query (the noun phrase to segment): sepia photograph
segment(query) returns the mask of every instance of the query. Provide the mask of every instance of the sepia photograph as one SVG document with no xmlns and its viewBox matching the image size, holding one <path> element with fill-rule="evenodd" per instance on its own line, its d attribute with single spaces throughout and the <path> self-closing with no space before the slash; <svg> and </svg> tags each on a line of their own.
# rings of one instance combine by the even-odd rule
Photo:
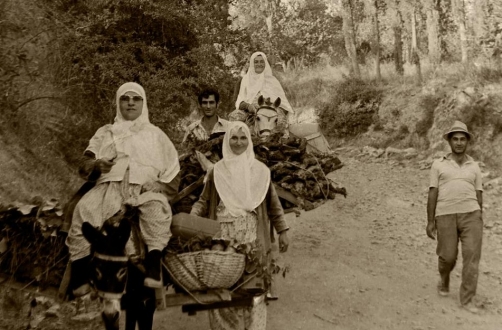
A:
<svg viewBox="0 0 502 330">
<path fill-rule="evenodd" d="M 502 330 L 502 28 L 502 0 L 0 0 L 0 330 L 494 330 Z"/>
</svg>

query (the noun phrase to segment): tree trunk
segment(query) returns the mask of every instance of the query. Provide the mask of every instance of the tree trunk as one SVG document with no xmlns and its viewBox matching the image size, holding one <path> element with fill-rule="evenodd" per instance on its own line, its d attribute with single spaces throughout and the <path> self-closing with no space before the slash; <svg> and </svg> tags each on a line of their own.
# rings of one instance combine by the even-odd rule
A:
<svg viewBox="0 0 502 330">
<path fill-rule="evenodd" d="M 416 12 L 413 12 L 411 16 L 411 30 L 412 34 L 411 51 L 411 62 L 415 65 L 416 71 L 417 83 L 420 84 L 422 83 L 422 78 L 421 69 L 420 58 L 418 52 L 417 34 L 416 23 Z"/>
<path fill-rule="evenodd" d="M 441 60 L 441 36 L 439 32 L 439 20 L 440 0 L 433 0 L 427 12 L 426 24 L 427 26 L 428 48 L 428 54 L 429 60 L 433 66 L 437 66 Z"/>
<path fill-rule="evenodd" d="M 465 17 L 465 5 L 464 0 L 452 0 L 452 4 L 454 16 L 455 21 L 458 28 L 459 36 L 460 40 L 461 58 L 462 63 L 466 63 L 468 60 L 468 46 L 466 26 Z"/>
<path fill-rule="evenodd" d="M 403 60 L 403 53 L 402 30 L 403 22 L 400 7 L 400 0 L 394 0 L 396 13 L 395 20 L 393 25 L 394 43 L 394 59 L 396 72 L 401 75 L 405 74 L 404 73 Z"/>
<path fill-rule="evenodd" d="M 380 55 L 381 57 L 380 42 L 380 30 L 379 26 L 378 5 L 378 0 L 373 0 L 373 10 L 374 32 L 374 45 L 371 47 L 374 49 L 375 59 L 375 71 L 377 80 L 381 80 Z"/>
<path fill-rule="evenodd" d="M 359 65 L 357 60 L 357 56 L 355 34 L 353 16 L 353 7 L 352 0 L 342 0 L 343 24 L 343 31 L 345 42 L 345 46 L 346 50 L 351 62 L 351 71 L 354 76 L 360 77 Z"/>
</svg>

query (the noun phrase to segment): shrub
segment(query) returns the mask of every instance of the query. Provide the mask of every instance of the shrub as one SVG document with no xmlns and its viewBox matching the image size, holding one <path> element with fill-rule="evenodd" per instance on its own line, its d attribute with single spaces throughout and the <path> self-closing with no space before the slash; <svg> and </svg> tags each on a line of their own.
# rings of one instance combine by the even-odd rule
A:
<svg viewBox="0 0 502 330">
<path fill-rule="evenodd" d="M 328 103 L 323 105 L 320 112 L 320 116 L 323 129 L 330 135 L 337 137 L 352 136 L 365 132 L 369 126 L 373 123 L 375 115 L 377 114 L 382 94 L 382 90 L 375 86 L 372 81 L 365 81 L 357 79 L 348 79 L 338 84 L 335 88 L 336 93 L 331 98 Z"/>
<path fill-rule="evenodd" d="M 415 128 L 415 132 L 421 137 L 425 137 L 428 131 L 432 126 L 434 122 L 434 111 L 440 102 L 442 98 L 440 95 L 432 95 L 428 94 L 421 97 L 419 105 L 423 112 L 422 118 L 417 122 Z"/>
</svg>

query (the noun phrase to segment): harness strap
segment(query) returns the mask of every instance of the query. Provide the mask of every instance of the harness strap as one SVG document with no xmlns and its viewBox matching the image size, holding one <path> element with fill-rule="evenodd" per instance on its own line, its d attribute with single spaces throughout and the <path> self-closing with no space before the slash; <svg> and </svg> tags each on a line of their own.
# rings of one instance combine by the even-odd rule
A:
<svg viewBox="0 0 502 330">
<path fill-rule="evenodd" d="M 94 255 L 95 258 L 107 261 L 122 262 L 126 262 L 130 259 L 126 256 L 114 256 L 106 255 L 95 252 Z"/>
</svg>

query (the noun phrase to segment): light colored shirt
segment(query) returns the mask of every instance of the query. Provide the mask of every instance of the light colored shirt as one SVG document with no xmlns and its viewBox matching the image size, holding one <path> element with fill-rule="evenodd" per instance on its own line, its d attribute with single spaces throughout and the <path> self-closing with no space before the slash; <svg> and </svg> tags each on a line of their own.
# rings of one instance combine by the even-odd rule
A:
<svg viewBox="0 0 502 330">
<path fill-rule="evenodd" d="M 129 167 L 129 182 L 135 184 L 143 184 L 149 181 L 157 181 L 168 183 L 172 181 L 178 173 L 180 168 L 178 158 L 178 154 L 173 144 L 164 132 L 154 125 L 148 124 L 143 126 L 138 131 L 130 132 L 122 137 L 118 137 L 114 136 L 111 129 L 113 125 L 106 125 L 100 128 L 91 139 L 86 150 L 90 151 L 95 154 L 96 159 L 102 159 L 113 160 L 115 164 L 108 173 L 102 173 L 97 182 L 98 185 L 103 182 L 116 181 L 122 181 L 127 170 Z"/>
<path fill-rule="evenodd" d="M 475 190 L 482 191 L 482 178 L 481 171 L 477 163 L 470 156 L 466 155 L 467 159 L 461 166 L 451 158 L 451 153 L 439 159 L 435 160 L 432 165 L 430 173 L 430 188 L 438 188 L 438 195 L 435 216 L 450 214 L 463 213 L 468 213 L 480 209 Z"/>
<path fill-rule="evenodd" d="M 187 127 L 185 133 L 182 143 L 185 143 L 189 137 L 197 141 L 207 141 L 211 134 L 215 133 L 226 132 L 228 121 L 223 119 L 218 116 L 218 120 L 209 134 L 202 125 L 202 118 L 194 122 Z"/>
</svg>

